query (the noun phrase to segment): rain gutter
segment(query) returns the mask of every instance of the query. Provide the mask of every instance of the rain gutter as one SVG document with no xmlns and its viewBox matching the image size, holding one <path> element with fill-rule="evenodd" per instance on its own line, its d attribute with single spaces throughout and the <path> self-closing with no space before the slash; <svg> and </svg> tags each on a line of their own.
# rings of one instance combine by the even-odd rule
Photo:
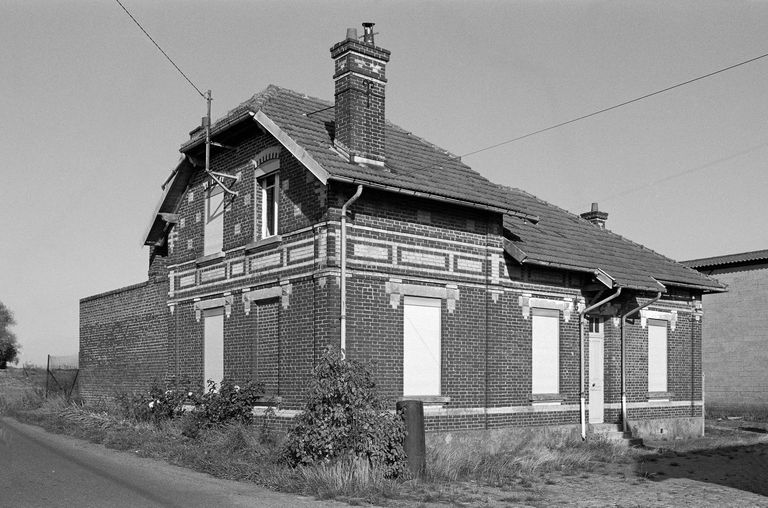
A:
<svg viewBox="0 0 768 508">
<path fill-rule="evenodd" d="M 585 381 L 584 370 L 585 372 L 584 349 L 584 327 L 585 315 L 589 312 L 603 305 L 620 296 L 622 289 L 620 286 L 615 293 L 582 310 L 579 314 L 579 330 L 580 352 L 580 412 L 581 434 L 582 440 L 586 440 L 586 420 L 585 393 L 584 389 Z"/>
<path fill-rule="evenodd" d="M 341 357 L 345 359 L 346 353 L 346 260 L 346 247 L 347 215 L 348 207 L 352 205 L 360 196 L 363 190 L 363 185 L 358 185 L 356 192 L 349 200 L 344 203 L 341 210 L 341 236 L 340 247 L 341 251 L 340 256 L 340 289 L 341 293 L 340 312 L 340 341 Z"/>
</svg>

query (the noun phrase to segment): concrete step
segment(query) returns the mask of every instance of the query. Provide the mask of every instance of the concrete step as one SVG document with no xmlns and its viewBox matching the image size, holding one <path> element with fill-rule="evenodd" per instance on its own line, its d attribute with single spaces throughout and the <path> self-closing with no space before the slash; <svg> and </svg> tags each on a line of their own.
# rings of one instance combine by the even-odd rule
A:
<svg viewBox="0 0 768 508">
<path fill-rule="evenodd" d="M 594 435 L 598 435 L 610 441 L 628 446 L 637 447 L 643 445 L 642 439 L 634 438 L 630 432 L 625 433 L 624 434 L 622 424 L 606 423 L 589 424 L 590 432 Z"/>
</svg>

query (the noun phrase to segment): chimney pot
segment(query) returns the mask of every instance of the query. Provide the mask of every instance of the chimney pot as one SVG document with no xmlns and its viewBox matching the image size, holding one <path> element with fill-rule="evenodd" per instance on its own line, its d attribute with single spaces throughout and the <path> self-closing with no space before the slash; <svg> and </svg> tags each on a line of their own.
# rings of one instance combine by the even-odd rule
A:
<svg viewBox="0 0 768 508">
<path fill-rule="evenodd" d="M 375 23 L 370 22 L 366 22 L 362 24 L 364 29 L 364 43 L 374 45 L 374 37 L 373 28 Z"/>
<path fill-rule="evenodd" d="M 358 37 L 357 30 L 356 28 L 347 28 L 346 33 L 346 39 L 352 39 L 356 41 L 357 41 Z"/>
<path fill-rule="evenodd" d="M 591 210 L 587 212 L 580 214 L 581 217 L 590 222 L 601 229 L 605 229 L 605 225 L 608 215 L 608 213 L 600 211 L 599 212 L 598 203 L 593 202 L 591 205 Z"/>
</svg>

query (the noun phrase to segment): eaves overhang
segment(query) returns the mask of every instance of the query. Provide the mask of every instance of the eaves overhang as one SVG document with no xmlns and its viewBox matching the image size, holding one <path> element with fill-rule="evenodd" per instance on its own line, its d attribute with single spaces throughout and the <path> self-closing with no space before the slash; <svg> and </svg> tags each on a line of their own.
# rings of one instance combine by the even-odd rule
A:
<svg viewBox="0 0 768 508">
<path fill-rule="evenodd" d="M 343 176 L 331 175 L 329 180 L 356 185 L 362 184 L 367 187 L 384 190 L 401 194 L 449 203 L 513 216 L 521 218 L 535 224 L 540 220 L 537 216 L 529 214 L 505 207 L 474 201 L 466 200 L 440 194 L 412 189 L 405 187 L 386 184 L 362 178 L 348 177 Z"/>
<path fill-rule="evenodd" d="M 527 264 L 563 270 L 590 274 L 599 282 L 609 289 L 620 288 L 646 292 L 659 292 L 666 293 L 667 289 L 664 284 L 650 275 L 646 276 L 647 284 L 637 280 L 624 280 L 608 273 L 605 269 L 598 267 L 594 267 L 558 262 L 531 257 L 527 254 L 510 240 L 505 238 L 503 244 L 505 252 L 521 265 Z"/>
<path fill-rule="evenodd" d="M 237 124 L 250 118 L 250 111 L 244 108 L 243 110 L 231 116 L 221 120 L 218 120 L 213 126 L 212 124 L 210 135 L 213 137 L 226 131 Z M 202 130 L 192 138 L 181 145 L 180 152 L 187 153 L 205 144 L 205 136 Z"/>
<path fill-rule="evenodd" d="M 708 285 L 688 283 L 680 282 L 669 280 L 665 280 L 661 279 L 666 285 L 679 287 L 687 289 L 694 289 L 701 290 L 708 293 L 713 292 L 721 293 L 722 292 L 727 292 L 728 290 L 727 286 L 719 282 L 718 285 Z"/>
<path fill-rule="evenodd" d="M 163 246 L 167 240 L 167 235 L 177 218 L 176 214 L 181 200 L 194 170 L 194 166 L 189 157 L 183 155 L 171 174 L 162 187 L 163 193 L 156 206 L 143 237 L 143 245 L 154 246 Z"/>
</svg>

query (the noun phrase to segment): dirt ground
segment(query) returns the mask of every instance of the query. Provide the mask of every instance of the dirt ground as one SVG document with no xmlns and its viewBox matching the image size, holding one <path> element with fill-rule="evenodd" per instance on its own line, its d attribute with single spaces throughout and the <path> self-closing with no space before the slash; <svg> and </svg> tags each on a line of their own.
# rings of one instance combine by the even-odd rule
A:
<svg viewBox="0 0 768 508">
<path fill-rule="evenodd" d="M 425 496 L 420 506 L 436 506 L 448 503 L 457 506 L 525 506 L 540 507 L 559 506 L 606 507 L 768 507 L 768 424 L 735 420 L 707 422 L 707 437 L 688 441 L 648 442 L 646 448 L 639 449 L 634 458 L 622 464 L 596 464 L 585 471 L 566 471 L 542 474 L 539 478 L 521 481 L 517 484 L 496 488 L 467 483 L 447 487 L 437 496 Z"/>
</svg>

